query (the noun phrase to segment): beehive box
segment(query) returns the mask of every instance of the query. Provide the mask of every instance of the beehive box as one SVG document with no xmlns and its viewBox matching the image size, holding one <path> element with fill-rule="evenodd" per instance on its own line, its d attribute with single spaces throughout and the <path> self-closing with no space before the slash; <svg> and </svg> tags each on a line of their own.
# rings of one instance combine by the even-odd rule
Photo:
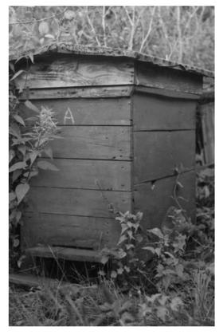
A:
<svg viewBox="0 0 223 335">
<path fill-rule="evenodd" d="M 144 229 L 161 226 L 169 207 L 181 205 L 194 220 L 195 208 L 195 114 L 197 102 L 202 91 L 202 80 L 205 72 L 136 53 L 83 48 L 78 49 L 68 45 L 54 45 L 36 54 L 34 64 L 21 61 L 17 64 L 18 69 L 24 68 L 27 72 L 17 78 L 16 84 L 20 91 L 20 101 L 30 99 L 37 107 L 46 106 L 53 109 L 61 131 L 61 138 L 52 142 L 54 163 L 58 168 L 59 172 L 41 171 L 39 176 L 33 179 L 29 197 L 29 204 L 22 229 L 22 247 L 31 250 L 33 254 L 48 257 L 55 251 L 59 257 L 77 260 L 96 260 L 100 249 L 106 246 L 110 248 L 116 245 L 120 234 L 120 224 L 115 219 L 110 207 L 118 211 L 135 213 L 139 211 L 143 212 L 142 225 Z M 176 187 L 178 180 L 184 187 Z M 178 203 L 173 199 L 178 196 Z"/>
</svg>

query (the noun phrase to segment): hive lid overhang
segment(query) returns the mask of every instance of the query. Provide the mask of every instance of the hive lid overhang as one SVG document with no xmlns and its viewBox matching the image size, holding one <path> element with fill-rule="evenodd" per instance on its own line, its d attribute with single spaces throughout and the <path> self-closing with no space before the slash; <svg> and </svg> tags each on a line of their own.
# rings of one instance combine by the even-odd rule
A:
<svg viewBox="0 0 223 335">
<path fill-rule="evenodd" d="M 208 77 L 214 77 L 214 72 L 206 70 L 183 64 L 177 63 L 160 58 L 130 50 L 123 50 L 110 48 L 86 46 L 75 45 L 72 43 L 59 42 L 61 43 L 53 43 L 37 49 L 31 49 L 19 54 L 13 53 L 9 54 L 9 60 L 13 61 L 26 57 L 31 54 L 35 56 L 48 54 L 53 53 L 63 54 L 86 55 L 96 56 L 115 57 L 124 57 L 138 61 L 149 63 L 155 65 L 162 67 L 172 68 L 178 70 L 189 72 Z"/>
</svg>

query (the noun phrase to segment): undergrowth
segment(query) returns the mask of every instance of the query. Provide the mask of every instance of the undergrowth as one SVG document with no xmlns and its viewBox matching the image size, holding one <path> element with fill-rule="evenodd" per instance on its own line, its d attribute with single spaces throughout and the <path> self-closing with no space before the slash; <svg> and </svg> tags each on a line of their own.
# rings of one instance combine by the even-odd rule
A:
<svg viewBox="0 0 223 335">
<path fill-rule="evenodd" d="M 97 273 L 97 283 L 92 283 L 90 276 L 84 276 L 76 271 L 79 277 L 79 284 L 68 284 L 64 286 L 59 281 L 51 286 L 43 286 L 36 289 L 24 290 L 12 286 L 9 293 L 10 313 L 10 325 L 28 326 L 214 326 L 214 181 L 213 170 L 207 169 L 199 173 L 197 180 L 197 221 L 194 225 L 187 217 L 182 209 L 172 207 L 168 210 L 167 219 L 160 228 L 149 229 L 146 233 L 141 229 L 140 222 L 142 218 L 142 214 L 121 213 L 117 218 L 121 226 L 121 234 L 117 247 L 113 249 L 103 249 L 102 258 L 104 265 Z"/>
</svg>

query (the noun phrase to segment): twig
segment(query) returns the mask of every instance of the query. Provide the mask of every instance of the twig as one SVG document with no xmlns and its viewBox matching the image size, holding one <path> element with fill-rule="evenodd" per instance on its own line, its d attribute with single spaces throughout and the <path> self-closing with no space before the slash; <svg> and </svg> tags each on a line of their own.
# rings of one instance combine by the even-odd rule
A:
<svg viewBox="0 0 223 335">
<path fill-rule="evenodd" d="M 48 20 L 52 18 L 54 18 L 58 15 L 62 15 L 67 9 L 67 6 L 61 13 L 57 14 L 55 14 L 49 17 L 36 20 L 26 21 L 21 22 L 17 22 L 9 23 L 9 25 L 25 24 L 31 24 L 35 22 L 39 22 Z"/>
<path fill-rule="evenodd" d="M 94 28 L 92 23 L 88 14 L 88 7 L 86 7 L 86 11 L 87 17 L 88 22 L 91 28 L 93 33 L 94 33 L 94 36 L 99 47 L 100 46 L 101 48 L 101 44 L 97 37 L 97 35 Z"/>
<path fill-rule="evenodd" d="M 143 52 L 142 51 L 147 40 L 151 33 L 152 29 L 153 20 L 156 9 L 156 6 L 154 6 L 153 9 L 150 21 L 150 23 L 148 31 L 145 37 L 142 42 L 139 52 Z"/>
<path fill-rule="evenodd" d="M 183 45 L 181 29 L 180 23 L 181 21 L 181 15 L 180 6 L 178 6 L 176 7 L 177 19 L 177 30 L 178 38 L 179 48 L 178 59 L 178 63 L 181 63 L 182 61 L 183 51 L 183 47 L 182 47 Z"/>
<path fill-rule="evenodd" d="M 107 11 L 105 11 L 105 6 L 103 6 L 102 9 L 102 20 L 103 34 L 104 46 L 107 47 L 106 36 L 106 34 L 105 27 L 106 29 L 105 24 L 105 18 Z"/>
<path fill-rule="evenodd" d="M 136 26 L 135 28 L 135 6 L 133 6 L 133 12 L 132 27 L 131 34 L 129 44 L 129 49 L 132 50 L 133 48 L 133 43 Z"/>
</svg>

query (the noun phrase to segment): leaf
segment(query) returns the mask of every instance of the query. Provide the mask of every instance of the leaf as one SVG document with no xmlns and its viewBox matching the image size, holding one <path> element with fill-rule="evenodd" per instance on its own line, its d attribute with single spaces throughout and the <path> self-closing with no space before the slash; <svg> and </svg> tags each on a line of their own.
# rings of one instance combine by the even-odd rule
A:
<svg viewBox="0 0 223 335">
<path fill-rule="evenodd" d="M 117 278 L 117 272 L 113 270 L 111 273 L 111 278 L 115 278 L 113 279 Z"/>
<path fill-rule="evenodd" d="M 26 71 L 24 70 L 20 70 L 14 74 L 14 76 L 9 80 L 11 81 L 18 77 L 19 76 L 24 72 Z"/>
<path fill-rule="evenodd" d="M 14 164 L 10 167 L 9 171 L 10 173 L 18 169 L 25 169 L 26 165 L 27 166 L 25 162 L 19 162 Z"/>
<path fill-rule="evenodd" d="M 24 120 L 23 120 L 21 116 L 17 115 L 14 115 L 13 118 L 20 124 L 24 126 L 25 126 Z"/>
<path fill-rule="evenodd" d="M 142 249 L 150 251 L 153 253 L 155 253 L 155 248 L 148 246 L 144 247 Z"/>
<path fill-rule="evenodd" d="M 157 308 L 157 317 L 160 318 L 164 323 L 166 320 L 167 309 L 165 307 L 161 307 L 161 306 Z"/>
<path fill-rule="evenodd" d="M 176 297 L 174 298 L 173 298 L 170 304 L 170 306 L 173 311 L 178 311 L 179 307 L 184 305 L 183 304 L 183 303 L 181 299 L 182 298 Z"/>
<path fill-rule="evenodd" d="M 49 147 L 45 149 L 44 150 L 45 154 L 50 158 L 52 159 L 53 157 L 53 153 L 51 148 Z"/>
<path fill-rule="evenodd" d="M 124 258 L 127 254 L 126 253 L 123 249 L 119 249 L 121 250 L 118 250 L 117 255 L 118 258 L 120 259 Z"/>
<path fill-rule="evenodd" d="M 103 255 L 101 259 L 101 263 L 104 264 L 106 264 L 108 262 L 109 258 L 108 256 L 104 255 Z"/>
<path fill-rule="evenodd" d="M 30 109 L 35 112 L 40 113 L 39 109 L 33 104 L 28 100 L 27 99 L 24 103 L 26 107 Z"/>
<path fill-rule="evenodd" d="M 19 178 L 19 175 L 20 177 L 23 171 L 22 169 L 18 169 L 14 171 L 12 177 L 13 184 L 18 178 Z"/>
<path fill-rule="evenodd" d="M 17 197 L 18 203 L 19 204 L 23 199 L 27 193 L 29 191 L 30 187 L 27 183 L 23 184 L 19 184 L 16 188 L 15 191 Z"/>
<path fill-rule="evenodd" d="M 25 156 L 27 148 L 25 145 L 20 145 L 19 147 L 18 145 L 18 149 L 23 155 L 24 156 Z"/>
<path fill-rule="evenodd" d="M 125 231 L 126 232 L 128 230 L 128 226 L 124 223 L 121 224 L 122 230 L 121 231 L 121 235 L 123 235 Z"/>
<path fill-rule="evenodd" d="M 11 161 L 15 156 L 15 151 L 11 149 L 9 151 L 9 164 Z"/>
<path fill-rule="evenodd" d="M 75 16 L 75 12 L 71 10 L 66 10 L 66 12 L 64 14 L 65 19 L 70 20 L 72 20 Z"/>
<path fill-rule="evenodd" d="M 161 239 L 163 239 L 164 236 L 159 228 L 155 228 L 148 230 L 148 231 L 157 236 Z"/>
<path fill-rule="evenodd" d="M 20 242 L 18 239 L 14 239 L 13 242 L 13 247 L 15 248 L 19 246 Z"/>
<path fill-rule="evenodd" d="M 39 161 L 38 160 L 37 165 L 40 169 L 47 170 L 55 171 L 59 171 L 59 169 L 57 167 L 50 163 L 46 161 Z"/>
<path fill-rule="evenodd" d="M 124 235 L 122 235 L 119 240 L 117 245 L 121 244 L 122 243 L 126 240 L 127 240 L 127 237 Z"/>
<path fill-rule="evenodd" d="M 40 34 L 42 35 L 46 35 L 49 31 L 49 26 L 47 22 L 45 21 L 41 21 L 43 22 L 40 22 L 38 29 Z"/>
<path fill-rule="evenodd" d="M 100 276 L 105 276 L 106 275 L 104 271 L 103 270 L 99 270 L 98 273 Z"/>
<path fill-rule="evenodd" d="M 176 272 L 179 277 L 182 278 L 184 274 L 183 271 L 184 273 L 184 266 L 181 264 L 177 264 L 175 267 Z"/>
<path fill-rule="evenodd" d="M 34 151 L 29 154 L 29 158 L 31 162 L 32 165 L 38 156 L 39 154 L 39 152 L 38 151 Z"/>
<path fill-rule="evenodd" d="M 34 64 L 34 56 L 31 52 L 28 56 L 32 63 Z"/>
<path fill-rule="evenodd" d="M 118 268 L 117 271 L 117 273 L 121 275 L 124 271 L 124 269 L 122 268 Z"/>
<path fill-rule="evenodd" d="M 55 36 L 54 36 L 50 34 L 46 34 L 45 37 L 46 38 L 55 39 Z"/>
<path fill-rule="evenodd" d="M 9 201 L 11 202 L 15 200 L 16 198 L 16 194 L 14 192 L 10 192 L 9 195 Z"/>
</svg>

